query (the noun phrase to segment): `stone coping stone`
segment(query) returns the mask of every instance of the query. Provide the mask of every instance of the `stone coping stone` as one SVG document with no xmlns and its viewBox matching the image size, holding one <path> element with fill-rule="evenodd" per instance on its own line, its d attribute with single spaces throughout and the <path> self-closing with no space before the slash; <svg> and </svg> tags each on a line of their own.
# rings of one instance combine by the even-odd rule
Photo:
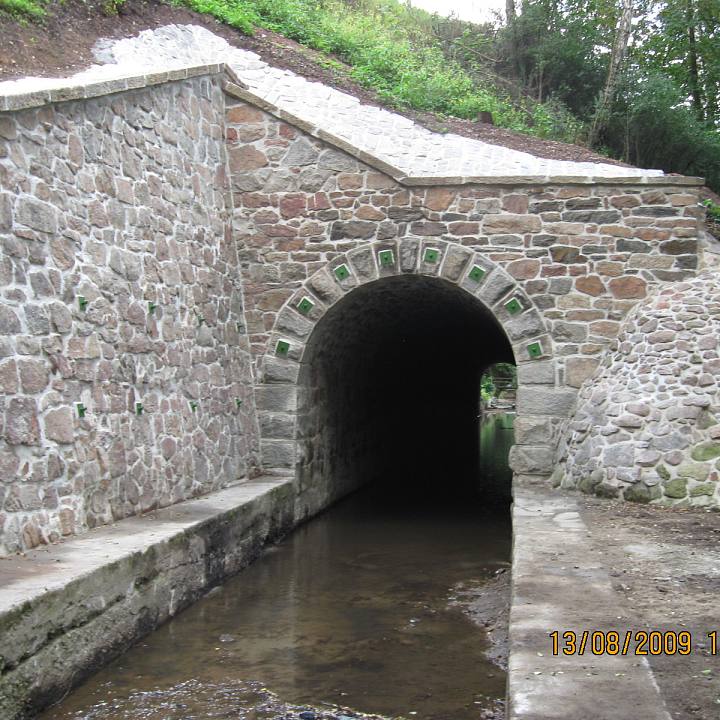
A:
<svg viewBox="0 0 720 720">
<path fill-rule="evenodd" d="M 246 566 L 259 555 L 264 545 L 286 534 L 295 524 L 295 487 L 288 476 L 266 476 L 141 516 L 126 519 L 55 545 L 0 559 L 0 719 L 17 720 L 29 717 L 61 698 L 69 689 L 205 593 L 207 589 Z"/>
<path fill-rule="evenodd" d="M 552 184 L 672 186 L 702 186 L 705 182 L 703 178 L 676 175 L 588 176 L 505 174 L 482 176 L 449 176 L 434 174 L 411 176 L 380 158 L 356 147 L 346 140 L 283 109 L 249 89 L 227 63 L 213 63 L 176 67 L 152 73 L 123 70 L 111 65 L 94 67 L 93 72 L 102 79 L 84 81 L 74 78 L 29 78 L 21 84 L 17 83 L 14 91 L 0 91 L 0 112 L 12 112 L 55 103 L 92 98 L 205 75 L 211 76 L 222 74 L 223 88 L 228 95 L 252 104 L 297 128 L 349 154 L 407 186 L 464 185 L 470 184 L 487 185 L 545 185 Z"/>
<path fill-rule="evenodd" d="M 583 630 L 616 631 L 635 630 L 632 619 L 624 612 L 622 600 L 613 589 L 603 556 L 593 546 L 589 531 L 581 518 L 576 500 L 571 495 L 523 483 L 514 483 L 512 583 L 509 631 L 508 720 L 616 720 L 620 718 L 642 718 L 646 720 L 671 720 L 646 657 L 594 656 L 586 650 L 583 656 L 553 656 L 549 632 L 572 630 L 580 637 Z"/>
</svg>

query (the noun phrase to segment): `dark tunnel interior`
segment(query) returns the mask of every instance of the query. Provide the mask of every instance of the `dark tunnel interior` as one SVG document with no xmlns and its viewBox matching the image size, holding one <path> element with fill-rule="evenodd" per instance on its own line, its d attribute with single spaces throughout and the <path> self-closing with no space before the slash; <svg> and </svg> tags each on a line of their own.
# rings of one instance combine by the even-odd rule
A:
<svg viewBox="0 0 720 720">
<path fill-rule="evenodd" d="M 387 277 L 354 289 L 319 321 L 305 350 L 300 379 L 298 440 L 300 451 L 300 472 L 305 482 L 329 483 L 331 496 L 339 497 L 367 482 L 382 485 L 383 491 L 410 497 L 481 495 L 488 500 L 507 504 L 510 495 L 509 476 L 499 479 L 480 474 L 479 419 L 480 379 L 484 369 L 496 362 L 514 362 L 511 346 L 494 317 L 476 298 L 457 286 L 441 279 L 416 275 Z"/>
</svg>

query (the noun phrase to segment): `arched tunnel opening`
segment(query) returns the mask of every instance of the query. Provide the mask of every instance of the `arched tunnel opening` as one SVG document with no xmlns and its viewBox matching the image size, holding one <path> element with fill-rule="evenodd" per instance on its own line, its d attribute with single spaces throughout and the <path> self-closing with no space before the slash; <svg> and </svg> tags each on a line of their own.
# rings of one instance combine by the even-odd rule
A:
<svg viewBox="0 0 720 720">
<path fill-rule="evenodd" d="M 494 363 L 514 363 L 512 348 L 494 315 L 474 296 L 452 283 L 438 278 L 414 275 L 388 277 L 358 287 L 331 308 L 316 326 L 304 353 L 299 383 L 298 445 L 300 488 L 314 488 L 332 501 L 363 485 L 374 484 L 385 498 L 438 501 L 461 497 L 481 497 L 484 504 L 509 504 L 511 474 L 507 466 L 507 441 L 503 449 L 487 438 L 482 447 L 497 454 L 491 461 L 481 455 L 480 430 L 480 388 L 482 373 Z"/>
</svg>

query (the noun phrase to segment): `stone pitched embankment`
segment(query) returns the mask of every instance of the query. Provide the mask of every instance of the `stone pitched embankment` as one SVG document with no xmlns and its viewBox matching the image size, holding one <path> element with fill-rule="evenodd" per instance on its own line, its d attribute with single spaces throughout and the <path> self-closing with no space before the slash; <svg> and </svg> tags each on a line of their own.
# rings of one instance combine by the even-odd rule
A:
<svg viewBox="0 0 720 720">
<path fill-rule="evenodd" d="M 569 425 L 563 465 L 557 472 L 564 487 L 572 487 L 610 497 L 622 497 L 640 502 L 660 501 L 674 505 L 719 505 L 720 437 L 720 278 L 716 271 L 708 271 L 690 280 L 666 287 L 636 306 L 623 323 L 621 332 L 598 372 L 583 385 L 579 395 L 578 406 Z"/>
</svg>

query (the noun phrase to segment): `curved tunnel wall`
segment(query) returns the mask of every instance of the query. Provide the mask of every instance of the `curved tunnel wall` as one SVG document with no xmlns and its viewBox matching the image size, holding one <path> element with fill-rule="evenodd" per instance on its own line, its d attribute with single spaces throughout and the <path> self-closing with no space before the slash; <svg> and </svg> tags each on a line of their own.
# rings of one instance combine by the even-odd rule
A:
<svg viewBox="0 0 720 720">
<path fill-rule="evenodd" d="M 492 314 L 478 300 L 446 280 L 412 275 L 383 278 L 355 289 L 331 309 L 316 326 L 303 355 L 298 384 L 297 466 L 300 486 L 314 488 L 332 498 L 365 483 L 380 481 L 385 492 L 401 494 L 408 499 L 421 495 L 476 494 L 508 500 L 510 488 L 479 487 L 478 389 L 482 371 L 494 362 L 514 362 L 512 348 Z"/>
</svg>

